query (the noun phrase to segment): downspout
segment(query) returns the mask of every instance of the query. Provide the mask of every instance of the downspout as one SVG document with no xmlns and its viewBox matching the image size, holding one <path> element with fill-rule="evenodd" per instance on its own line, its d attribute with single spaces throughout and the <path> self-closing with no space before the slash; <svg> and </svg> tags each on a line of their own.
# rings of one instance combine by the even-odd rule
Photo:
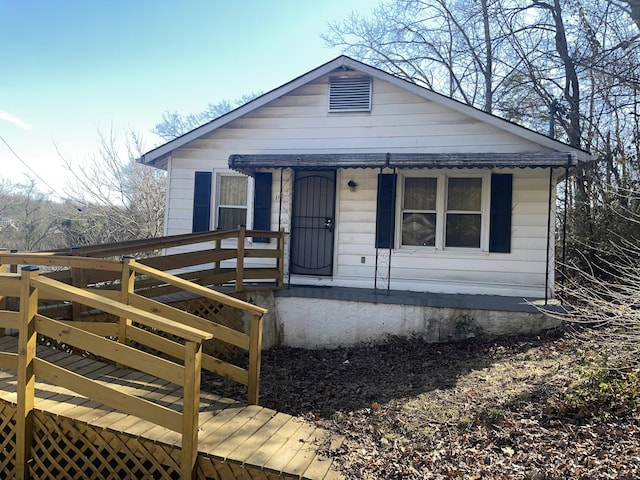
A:
<svg viewBox="0 0 640 480">
<path fill-rule="evenodd" d="M 552 200 L 553 174 L 553 167 L 550 167 L 549 180 L 548 203 L 547 233 L 546 259 L 545 280 L 545 305 L 549 304 L 548 303 L 548 297 L 550 258 L 551 236 L 551 222 Z"/>
</svg>

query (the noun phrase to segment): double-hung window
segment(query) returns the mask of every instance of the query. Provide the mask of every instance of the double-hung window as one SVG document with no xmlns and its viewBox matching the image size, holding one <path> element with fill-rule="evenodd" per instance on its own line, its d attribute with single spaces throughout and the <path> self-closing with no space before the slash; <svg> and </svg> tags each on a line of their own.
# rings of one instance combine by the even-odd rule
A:
<svg viewBox="0 0 640 480">
<path fill-rule="evenodd" d="M 482 178 L 475 177 L 471 178 L 465 178 L 449 177 L 447 183 L 445 233 L 445 247 L 481 248 L 482 207 Z"/>
<path fill-rule="evenodd" d="M 402 219 L 402 245 L 411 246 L 435 246 L 437 214 L 437 178 L 425 177 L 404 177 L 404 187 Z"/>
<path fill-rule="evenodd" d="M 400 202 L 401 208 L 401 245 L 409 247 L 433 247 L 437 249 L 460 248 L 479 249 L 483 244 L 483 212 L 485 208 L 484 189 L 485 178 L 481 176 L 451 176 L 441 174 L 433 176 L 403 176 Z"/>
<path fill-rule="evenodd" d="M 225 230 L 235 229 L 240 225 L 247 225 L 248 211 L 248 177 L 244 176 L 222 174 L 218 175 L 217 216 L 217 228 Z"/>
<path fill-rule="evenodd" d="M 477 250 L 498 253 L 511 253 L 511 230 L 513 177 L 512 173 L 470 172 L 439 172 L 426 170 L 422 172 L 399 174 L 380 173 L 378 177 L 375 248 L 399 248 L 416 249 L 421 248 L 438 250 Z"/>
</svg>

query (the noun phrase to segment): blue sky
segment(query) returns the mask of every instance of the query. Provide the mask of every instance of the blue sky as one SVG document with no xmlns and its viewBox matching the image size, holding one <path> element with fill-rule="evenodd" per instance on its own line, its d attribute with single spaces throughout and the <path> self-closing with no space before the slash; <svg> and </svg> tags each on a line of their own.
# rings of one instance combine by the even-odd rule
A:
<svg viewBox="0 0 640 480">
<path fill-rule="evenodd" d="M 0 135 L 18 155 L 52 187 L 60 188 L 66 175 L 56 152 L 55 145 L 65 157 L 74 162 L 90 161 L 97 151 L 98 131 L 133 129 L 145 135 L 148 150 L 160 141 L 149 132 L 161 120 L 163 111 L 197 112 L 210 103 L 235 99 L 246 93 L 270 90 L 339 55 L 339 50 L 326 48 L 320 35 L 328 30 L 327 22 L 344 20 L 352 11 L 366 14 L 376 6 L 378 0 L 246 0 L 242 1 L 196 0 L 0 0 Z M 0 138 L 0 176 L 15 182 L 25 181 L 28 171 Z M 47 185 L 40 185 L 42 191 L 48 191 Z"/>
</svg>

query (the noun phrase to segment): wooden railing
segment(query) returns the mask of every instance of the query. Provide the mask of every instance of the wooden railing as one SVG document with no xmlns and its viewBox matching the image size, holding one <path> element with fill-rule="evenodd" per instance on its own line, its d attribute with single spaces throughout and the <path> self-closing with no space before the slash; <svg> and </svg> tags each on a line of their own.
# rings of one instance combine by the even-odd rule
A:
<svg viewBox="0 0 640 480">
<path fill-rule="evenodd" d="M 284 288 L 284 253 L 285 235 L 284 231 L 266 231 L 246 230 L 245 226 L 233 230 L 213 231 L 129 241 L 98 245 L 56 250 L 41 253 L 48 255 L 59 255 L 98 258 L 120 258 L 126 255 L 138 258 L 140 262 L 160 270 L 175 272 L 180 277 L 202 285 L 232 285 L 236 292 L 265 285 L 269 288 Z M 70 271 L 56 273 L 53 277 L 66 283 L 81 282 L 96 283 L 114 280 L 113 276 L 106 273 L 94 274 L 82 279 Z M 267 244 L 254 242 L 250 246 L 246 245 L 251 238 L 266 238 L 271 241 Z M 174 253 L 167 249 L 190 246 L 189 251 Z M 151 289 L 156 286 L 152 281 L 145 287 Z M 157 290 L 154 295 L 172 292 Z M 157 255 L 162 250 L 162 256 Z"/>
<path fill-rule="evenodd" d="M 0 252 L 0 329 L 13 329 L 19 332 L 19 355 L 0 351 L 0 368 L 17 369 L 18 391 L 18 462 L 27 462 L 32 425 L 31 421 L 34 399 L 34 380 L 36 376 L 118 409 L 182 433 L 182 460 L 183 478 L 191 478 L 197 454 L 198 411 L 201 367 L 247 386 L 249 404 L 258 404 L 262 330 L 262 319 L 265 309 L 162 271 L 129 258 L 114 260 L 68 256 L 53 253 L 13 254 Z M 184 408 L 181 414 L 143 399 L 128 396 L 111 388 L 82 377 L 36 357 L 36 339 L 38 335 L 50 338 L 64 344 L 178 384 L 184 388 Z M 250 316 L 250 330 L 247 334 L 156 301 L 138 292 L 137 284 L 151 282 L 178 291 L 188 292 L 240 310 Z M 53 303 L 70 302 L 113 315 L 120 319 L 117 323 L 54 320 L 39 306 L 43 301 Z M 248 351 L 248 369 L 240 367 L 203 353 L 202 342 L 214 338 Z M 33 264 L 71 271 L 83 289 L 40 274 Z M 114 277 L 118 289 L 87 288 L 88 278 L 101 276 Z M 133 348 L 131 344 L 138 344 L 160 352 L 162 356 L 152 355 Z M 6 306 L 6 299 L 19 298 L 19 311 L 10 311 Z M 18 264 L 24 265 L 21 275 L 6 272 Z M 148 293 L 148 286 L 139 291 Z"/>
<path fill-rule="evenodd" d="M 16 461 L 16 478 L 28 478 L 28 465 L 32 443 L 35 390 L 35 378 L 38 377 L 119 410 L 165 427 L 182 435 L 181 478 L 194 478 L 197 455 L 200 373 L 203 359 L 202 342 L 213 337 L 211 333 L 174 321 L 159 314 L 151 314 L 135 307 L 40 276 L 37 267 L 24 267 L 20 277 L 16 274 L 0 274 L 0 289 L 11 295 L 20 293 L 20 312 L 0 311 L 0 324 L 4 327 L 18 330 L 18 354 L 0 353 L 0 367 L 17 370 Z M 109 386 L 84 377 L 37 357 L 36 342 L 39 335 L 57 339 L 105 358 L 182 386 L 184 400 L 182 413 L 144 399 L 127 394 Z M 139 325 L 150 329 L 163 331 L 183 340 L 183 344 L 176 342 L 175 351 L 180 350 L 180 363 L 160 358 L 91 333 L 64 322 L 56 321 L 38 313 L 38 299 L 41 294 L 51 297 L 80 300 L 88 305 L 125 317 Z"/>
<path fill-rule="evenodd" d="M 103 337 L 116 337 L 121 344 L 136 342 L 149 346 L 165 354 L 180 358 L 183 352 L 171 340 L 153 335 L 138 327 L 125 314 L 115 313 L 110 309 L 103 309 L 85 301 L 85 297 L 100 298 L 110 306 L 115 302 L 142 310 L 151 315 L 161 315 L 186 327 L 198 329 L 212 335 L 216 340 L 227 343 L 248 352 L 250 366 L 245 369 L 209 355 L 204 355 L 203 368 L 216 374 L 247 386 L 248 404 L 257 404 L 259 395 L 259 372 L 261 355 L 262 319 L 267 310 L 263 308 L 142 264 L 131 258 L 126 258 L 121 261 L 36 254 L 0 254 L 0 261 L 9 255 L 14 262 L 51 267 L 67 267 L 77 271 L 83 270 L 117 272 L 120 280 L 117 284 L 119 290 L 108 290 L 96 288 L 75 288 L 68 290 L 58 289 L 54 295 L 47 289 L 38 296 L 39 303 L 59 304 L 71 302 L 107 313 L 112 313 L 120 319 L 119 323 L 74 320 L 61 322 Z M 174 288 L 178 291 L 188 292 L 238 310 L 251 317 L 248 334 L 151 299 L 136 291 L 136 275 L 144 276 L 144 283 L 150 279 Z M 22 297 L 21 292 L 0 287 L 0 297 Z M 43 309 L 49 317 L 60 309 Z M 71 287 L 56 280 L 56 285 Z M 77 294 L 71 295 L 71 290 Z"/>
<path fill-rule="evenodd" d="M 48 268 L 42 275 L 81 288 L 89 287 L 110 290 L 119 290 L 121 278 L 120 266 L 109 262 L 130 255 L 141 263 L 196 284 L 238 293 L 246 290 L 264 288 L 279 289 L 284 287 L 284 255 L 285 231 L 253 231 L 241 227 L 233 230 L 205 232 L 139 240 L 34 253 L 11 252 L 0 250 L 0 268 L 16 272 L 19 265 L 40 265 Z M 163 277 L 150 277 L 136 282 L 135 292 L 146 297 L 157 298 L 182 291 L 180 287 L 166 282 Z M 59 305 L 56 311 L 50 311 L 53 317 L 69 316 L 78 321 L 82 312 L 77 301 L 71 304 Z M 270 238 L 269 244 L 247 244 L 249 238 Z M 62 260 L 71 257 L 94 259 L 102 259 L 103 263 Z M 175 253 L 176 247 L 191 247 L 185 250 Z"/>
</svg>

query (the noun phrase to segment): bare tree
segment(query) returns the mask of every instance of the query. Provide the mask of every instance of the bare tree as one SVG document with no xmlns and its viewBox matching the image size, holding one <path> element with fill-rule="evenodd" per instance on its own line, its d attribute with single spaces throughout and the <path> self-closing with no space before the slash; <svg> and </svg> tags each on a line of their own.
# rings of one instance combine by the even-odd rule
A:
<svg viewBox="0 0 640 480">
<path fill-rule="evenodd" d="M 608 349 L 609 367 L 637 367 L 640 362 L 640 195 L 637 190 L 617 190 L 618 194 L 609 196 L 607 203 L 597 210 L 608 212 L 608 216 L 617 217 L 618 221 L 625 224 L 625 234 L 611 234 L 608 245 L 602 245 L 596 249 L 595 262 L 571 260 L 566 266 L 570 271 L 566 287 L 563 291 L 563 302 L 567 309 L 562 313 L 543 309 L 545 313 L 575 325 L 584 325 L 597 328 L 588 330 L 588 338 L 599 337 L 602 347 Z M 596 248 L 592 245 L 584 245 L 592 250 Z M 578 335 L 584 332 L 577 330 Z"/>
<path fill-rule="evenodd" d="M 442 93 L 490 112 L 494 111 L 494 99 L 501 84 L 510 74 L 512 66 L 504 62 L 504 48 L 509 47 L 500 31 L 497 15 L 499 0 L 482 0 L 475 2 L 459 0 L 398 0 L 381 3 L 369 18 L 354 13 L 344 21 L 331 23 L 324 38 L 328 45 L 342 47 L 346 53 L 366 61 L 405 79 Z"/>
<path fill-rule="evenodd" d="M 34 179 L 29 179 L 25 182 L 20 184 L 14 184 L 4 181 L 0 193 L 0 200 L 3 204 L 0 208 L 0 245 L 6 248 L 27 251 L 53 248 L 59 240 L 59 232 L 55 219 L 54 206 L 38 188 Z"/>
<path fill-rule="evenodd" d="M 165 111 L 162 117 L 162 121 L 156 125 L 154 132 L 166 141 L 169 141 L 182 135 L 206 123 L 215 119 L 252 100 L 262 94 L 259 92 L 244 95 L 234 101 L 224 100 L 214 104 L 210 103 L 203 111 L 195 113 L 185 114 L 174 112 Z"/>
<path fill-rule="evenodd" d="M 628 13 L 637 25 L 640 30 L 640 0 L 622 0 L 618 1 L 614 0 L 610 0 L 610 3 L 617 6 L 624 4 L 628 9 Z"/>
<path fill-rule="evenodd" d="M 81 163 L 73 163 L 60 155 L 74 179 L 64 192 L 72 214 L 65 221 L 67 239 L 75 245 L 95 244 L 129 239 L 162 236 L 163 230 L 165 191 L 165 173 L 161 170 L 150 168 L 140 164 L 136 160 L 145 150 L 139 135 L 132 131 L 126 132 L 126 140 L 123 146 L 117 134 L 112 130 L 106 134 L 99 132 L 99 153 L 89 160 Z"/>
<path fill-rule="evenodd" d="M 571 2 L 558 0 L 493 0 L 469 2 L 454 0 L 385 0 L 368 18 L 354 14 L 342 22 L 331 24 L 325 38 L 330 45 L 343 47 L 345 52 L 404 78 L 526 126 L 542 133 L 548 133 L 574 146 L 588 149 L 604 160 L 575 173 L 566 189 L 571 210 L 569 232 L 571 237 L 599 244 L 605 239 L 601 212 L 597 211 L 600 200 L 612 186 L 633 187 L 632 179 L 640 176 L 640 159 L 638 155 L 638 119 L 637 98 L 640 85 L 640 44 L 637 27 L 631 20 L 634 14 L 633 3 L 621 0 L 576 0 Z"/>
<path fill-rule="evenodd" d="M 0 177 L 0 221 L 8 219 L 8 215 L 12 210 L 15 197 L 14 197 L 16 188 L 9 180 Z"/>
</svg>

